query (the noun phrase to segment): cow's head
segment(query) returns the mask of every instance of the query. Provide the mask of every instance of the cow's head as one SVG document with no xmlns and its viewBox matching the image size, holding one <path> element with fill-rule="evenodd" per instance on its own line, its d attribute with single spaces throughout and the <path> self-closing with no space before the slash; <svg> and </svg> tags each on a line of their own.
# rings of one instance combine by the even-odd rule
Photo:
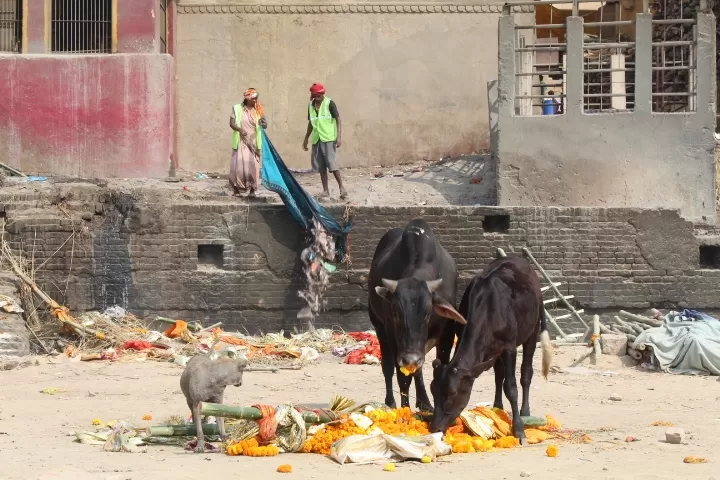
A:
<svg viewBox="0 0 720 480">
<path fill-rule="evenodd" d="M 440 316 L 449 320 L 465 324 L 465 319 L 452 305 L 437 294 L 436 290 L 442 284 L 442 279 L 430 281 L 425 281 L 414 278 L 404 278 L 397 281 L 382 279 L 382 285 L 375 288 L 376 293 L 390 303 L 392 315 L 391 326 L 397 345 L 397 352 L 396 363 L 406 375 L 410 375 L 422 367 L 426 351 L 426 343 L 428 339 L 428 327 L 430 315 L 433 311 Z"/>
<path fill-rule="evenodd" d="M 454 366 L 452 362 L 444 365 L 439 359 L 435 359 L 432 364 L 433 368 L 433 379 L 431 383 L 431 391 L 435 404 L 433 417 L 430 427 L 430 433 L 445 432 L 450 425 L 454 423 L 463 410 L 468 404 L 476 376 L 473 372 Z"/>
</svg>

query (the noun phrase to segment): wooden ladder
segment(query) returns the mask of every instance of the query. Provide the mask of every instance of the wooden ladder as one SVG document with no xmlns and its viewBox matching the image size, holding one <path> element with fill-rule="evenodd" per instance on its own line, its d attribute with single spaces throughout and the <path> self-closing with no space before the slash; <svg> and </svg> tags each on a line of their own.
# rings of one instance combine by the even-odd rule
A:
<svg viewBox="0 0 720 480">
<path fill-rule="evenodd" d="M 576 297 L 573 295 L 563 295 L 558 288 L 562 283 L 553 281 L 548 274 L 532 255 L 529 249 L 524 247 L 521 250 L 524 256 L 533 264 L 540 274 L 541 278 L 541 283 L 547 284 L 541 287 L 541 291 L 544 295 L 549 292 L 553 295 L 551 298 L 543 299 L 543 306 L 546 319 L 555 329 L 563 340 L 569 337 L 561 328 L 557 322 L 564 319 L 573 317 L 583 324 L 586 330 L 586 335 L 590 328 L 580 314 L 585 312 L 583 309 L 576 310 L 569 301 Z M 569 313 L 564 313 L 554 318 L 549 312 L 547 308 L 554 308 L 560 310 L 565 310 Z M 497 248 L 497 257 L 507 257 L 502 248 Z"/>
</svg>

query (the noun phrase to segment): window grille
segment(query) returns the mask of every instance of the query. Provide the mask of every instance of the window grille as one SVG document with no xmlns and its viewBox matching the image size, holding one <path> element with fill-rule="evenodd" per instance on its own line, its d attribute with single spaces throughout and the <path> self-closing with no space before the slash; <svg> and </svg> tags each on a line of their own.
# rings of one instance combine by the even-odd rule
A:
<svg viewBox="0 0 720 480">
<path fill-rule="evenodd" d="M 168 53 L 167 44 L 167 0 L 160 0 L 160 33 L 159 31 L 161 53 Z"/>
<path fill-rule="evenodd" d="M 22 0 L 0 0 L 0 52 L 19 53 L 22 51 L 23 23 L 23 14 L 22 10 L 23 4 Z"/>
<path fill-rule="evenodd" d="M 51 29 L 51 51 L 55 53 L 112 53 L 112 0 L 51 0 L 52 4 Z"/>
</svg>

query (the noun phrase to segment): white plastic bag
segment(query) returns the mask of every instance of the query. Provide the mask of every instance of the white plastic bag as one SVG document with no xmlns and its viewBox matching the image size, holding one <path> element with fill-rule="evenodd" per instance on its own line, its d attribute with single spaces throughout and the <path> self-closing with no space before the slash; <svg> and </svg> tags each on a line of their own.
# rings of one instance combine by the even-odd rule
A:
<svg viewBox="0 0 720 480">
<path fill-rule="evenodd" d="M 393 436 L 384 434 L 380 435 L 354 435 L 340 440 L 331 446 L 330 457 L 341 464 L 350 463 L 360 464 L 393 461 L 397 462 L 412 459 L 420 459 L 425 456 L 429 456 L 433 460 L 439 456 L 450 455 L 451 447 L 442 440 L 442 433 L 436 433 L 413 437 Z"/>
</svg>

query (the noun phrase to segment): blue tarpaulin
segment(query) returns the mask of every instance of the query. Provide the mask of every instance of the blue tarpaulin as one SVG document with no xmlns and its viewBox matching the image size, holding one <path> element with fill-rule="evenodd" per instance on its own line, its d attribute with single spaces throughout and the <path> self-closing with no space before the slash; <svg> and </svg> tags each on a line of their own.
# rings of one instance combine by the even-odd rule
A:
<svg viewBox="0 0 720 480">
<path fill-rule="evenodd" d="M 347 235 L 350 231 L 352 226 L 352 219 L 348 220 L 347 224 L 343 227 L 328 213 L 326 209 L 303 189 L 286 166 L 281 157 L 274 147 L 265 133 L 264 129 L 261 129 L 262 143 L 262 157 L 261 182 L 264 187 L 278 194 L 293 217 L 308 234 L 313 226 L 312 219 L 317 219 L 321 224 L 335 239 L 337 255 L 336 261 L 342 261 L 345 257 L 347 245 Z"/>
</svg>

